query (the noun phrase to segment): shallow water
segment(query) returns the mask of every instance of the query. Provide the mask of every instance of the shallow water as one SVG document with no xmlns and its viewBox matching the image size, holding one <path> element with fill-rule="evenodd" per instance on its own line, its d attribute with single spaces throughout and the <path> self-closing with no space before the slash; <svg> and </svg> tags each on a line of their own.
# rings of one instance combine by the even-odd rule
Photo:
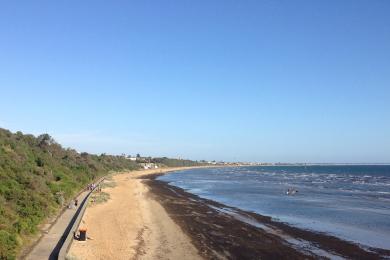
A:
<svg viewBox="0 0 390 260">
<path fill-rule="evenodd" d="M 179 171 L 157 178 L 205 198 L 214 200 L 227 205 L 269 216 L 281 221 L 287 222 L 296 226 L 324 232 L 368 246 L 390 249 L 390 166 L 380 165 L 376 166 L 268 166 L 260 167 L 208 168 Z M 286 191 L 290 188 L 296 189 L 300 192 L 293 196 L 287 196 Z"/>
</svg>

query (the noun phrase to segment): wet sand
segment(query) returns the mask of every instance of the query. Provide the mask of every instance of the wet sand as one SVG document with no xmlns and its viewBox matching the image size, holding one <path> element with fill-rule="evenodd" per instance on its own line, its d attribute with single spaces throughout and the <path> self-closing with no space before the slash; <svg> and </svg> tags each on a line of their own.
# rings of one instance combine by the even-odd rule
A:
<svg viewBox="0 0 390 260">
<path fill-rule="evenodd" d="M 155 180 L 156 176 L 163 173 L 156 171 L 138 171 L 114 176 L 117 187 L 103 189 L 112 197 L 107 202 L 89 207 L 83 219 L 83 225 L 88 229 L 87 234 L 89 239 L 85 242 L 75 241 L 70 250 L 69 255 L 74 256 L 78 259 L 233 259 L 316 259 L 320 258 L 377 259 L 390 256 L 390 251 L 371 248 L 363 249 L 357 245 L 325 234 L 299 229 L 280 222 L 275 222 L 269 217 L 229 207 L 216 202 L 204 199 L 161 181 Z"/>
<path fill-rule="evenodd" d="M 121 174 L 113 176 L 113 180 L 116 184 L 116 187 L 102 189 L 110 195 L 110 199 L 106 202 L 88 207 L 82 221 L 81 226 L 87 228 L 87 242 L 74 240 L 68 255 L 77 259 L 200 259 L 199 255 L 191 240 L 172 219 L 161 205 L 151 198 L 148 189 L 138 177 L 147 174 L 158 172 L 161 170 L 147 170 Z"/>
<path fill-rule="evenodd" d="M 358 245 L 324 233 L 319 233 L 290 226 L 284 223 L 274 221 L 269 217 L 233 208 L 210 200 L 204 199 L 161 181 L 155 180 L 154 176 L 149 176 L 145 181 L 154 197 L 167 211 L 175 221 L 191 239 L 203 258 L 210 259 L 315 259 L 321 258 L 342 259 L 381 259 L 390 257 L 390 250 L 386 250 L 374 248 L 363 248 Z"/>
</svg>

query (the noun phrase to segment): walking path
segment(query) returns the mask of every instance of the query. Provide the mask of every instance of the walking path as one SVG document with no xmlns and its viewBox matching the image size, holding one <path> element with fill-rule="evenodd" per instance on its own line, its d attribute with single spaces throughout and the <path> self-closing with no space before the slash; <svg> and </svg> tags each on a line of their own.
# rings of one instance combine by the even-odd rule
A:
<svg viewBox="0 0 390 260">
<path fill-rule="evenodd" d="M 63 243 L 67 234 L 65 234 L 68 228 L 73 222 L 73 218 L 76 217 L 79 212 L 79 209 L 82 207 L 84 199 L 86 198 L 90 191 L 83 191 L 77 198 L 78 202 L 78 206 L 71 208 L 67 208 L 43 237 L 42 237 L 38 243 L 33 249 L 26 257 L 27 260 L 38 260 L 53 259 L 57 259 L 59 250 L 60 250 Z"/>
<path fill-rule="evenodd" d="M 129 259 L 151 260 L 158 259 L 174 259 L 197 260 L 201 258 L 197 250 L 193 245 L 190 239 L 174 221 L 165 210 L 153 197 L 148 188 L 139 177 L 154 173 L 161 173 L 165 171 L 179 170 L 184 168 L 170 168 L 165 169 L 137 171 L 129 173 L 120 174 L 113 176 L 114 186 L 103 187 L 103 191 L 109 194 L 110 199 L 103 203 L 96 204 L 87 208 L 82 221 L 83 225 L 88 228 L 88 241 L 80 241 L 74 240 L 68 253 L 69 258 L 84 260 Z"/>
</svg>

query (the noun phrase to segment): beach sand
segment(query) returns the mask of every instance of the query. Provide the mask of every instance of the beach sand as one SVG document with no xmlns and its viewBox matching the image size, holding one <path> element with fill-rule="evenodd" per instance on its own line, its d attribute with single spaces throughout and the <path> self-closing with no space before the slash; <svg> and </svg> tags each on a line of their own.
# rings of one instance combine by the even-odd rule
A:
<svg viewBox="0 0 390 260">
<path fill-rule="evenodd" d="M 115 175 L 112 177 L 117 186 L 103 189 L 103 192 L 109 193 L 110 199 L 106 202 L 90 206 L 87 209 L 80 227 L 87 227 L 87 242 L 74 240 L 68 255 L 77 259 L 200 259 L 197 250 L 191 242 L 191 240 L 181 229 L 168 215 L 164 208 L 151 197 L 147 188 L 138 177 L 162 171 L 160 170 L 145 170 Z M 168 170 L 176 170 L 172 168 Z"/>
<path fill-rule="evenodd" d="M 377 259 L 390 257 L 390 251 L 372 248 L 366 250 L 357 245 L 326 234 L 305 230 L 290 226 L 284 223 L 274 221 L 269 217 L 244 211 L 202 198 L 161 181 L 155 180 L 156 175 L 163 174 L 159 171 L 139 171 L 113 176 L 117 186 L 112 188 L 105 188 L 104 192 L 110 193 L 110 198 L 107 202 L 88 207 L 82 225 L 88 229 L 87 234 L 89 239 L 85 242 L 74 241 L 70 250 L 69 255 L 79 259 L 236 259 Z M 167 170 L 178 170 L 171 168 Z"/>
</svg>

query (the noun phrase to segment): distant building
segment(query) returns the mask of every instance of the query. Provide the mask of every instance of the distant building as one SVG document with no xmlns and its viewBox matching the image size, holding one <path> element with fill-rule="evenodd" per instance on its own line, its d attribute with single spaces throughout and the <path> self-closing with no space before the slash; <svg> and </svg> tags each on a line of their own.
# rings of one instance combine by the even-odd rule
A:
<svg viewBox="0 0 390 260">
<path fill-rule="evenodd" d="M 145 169 L 157 169 L 160 167 L 156 164 L 152 163 L 140 163 L 141 166 Z"/>
</svg>

